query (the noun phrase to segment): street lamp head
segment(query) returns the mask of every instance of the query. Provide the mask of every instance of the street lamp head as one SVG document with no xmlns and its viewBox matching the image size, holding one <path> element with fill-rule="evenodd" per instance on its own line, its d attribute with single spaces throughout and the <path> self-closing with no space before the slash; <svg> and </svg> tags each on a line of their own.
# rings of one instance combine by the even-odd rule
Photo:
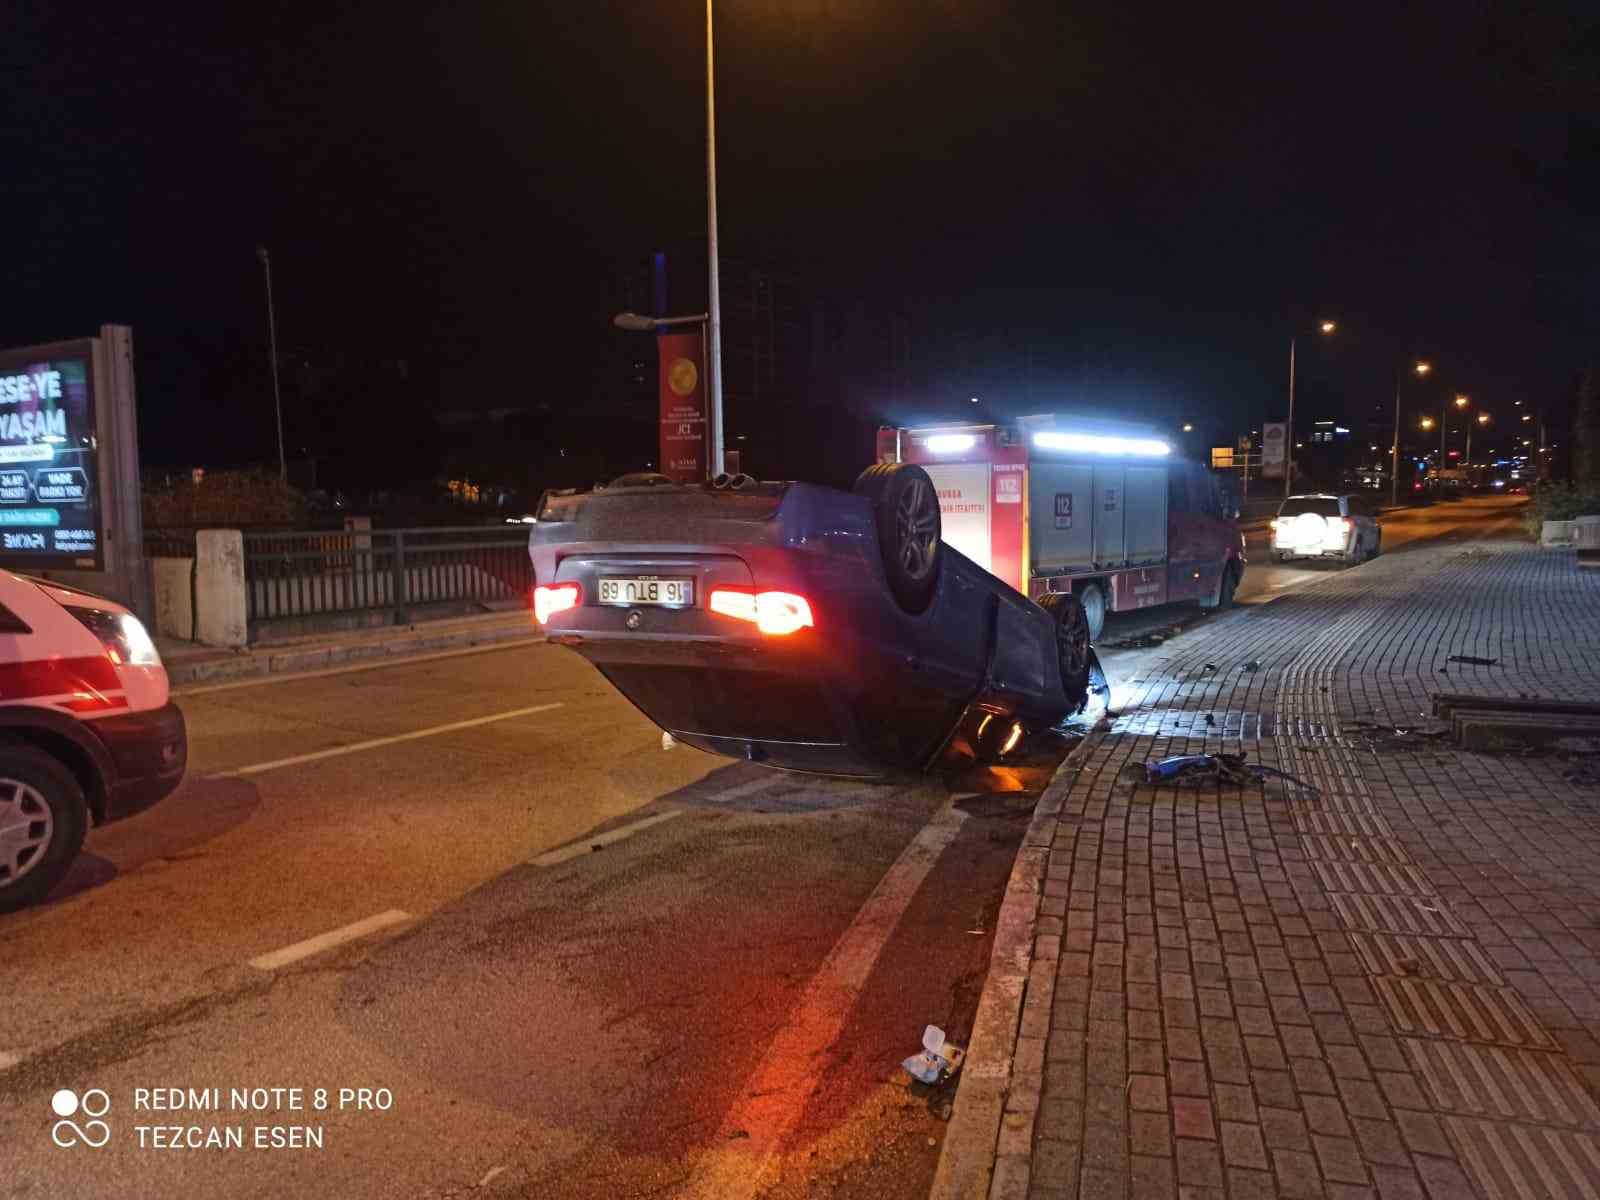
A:
<svg viewBox="0 0 1600 1200">
<path fill-rule="evenodd" d="M 1335 332 L 1337 327 L 1336 323 L 1330 320 L 1325 320 L 1319 323 L 1320 332 L 1324 334 L 1331 334 Z"/>
<path fill-rule="evenodd" d="M 630 312 L 624 312 L 616 315 L 613 319 L 613 325 L 620 329 L 639 332 L 649 332 L 655 330 L 656 324 L 653 318 Z"/>
<path fill-rule="evenodd" d="M 1431 429 L 1435 423 L 1431 417 L 1423 417 L 1420 423 L 1420 427 L 1425 430 Z"/>
<path fill-rule="evenodd" d="M 1487 424 L 1490 419 L 1490 415 L 1487 413 L 1480 413 L 1477 417 L 1478 424 Z"/>
<path fill-rule="evenodd" d="M 971 396 L 969 402 L 975 404 L 980 402 L 978 396 Z"/>
<path fill-rule="evenodd" d="M 1414 367 L 1415 373 L 1420 376 L 1428 374 L 1431 370 L 1431 364 L 1425 361 L 1417 361 Z"/>
<path fill-rule="evenodd" d="M 1467 406 L 1469 402 L 1469 398 L 1464 395 L 1457 395 L 1454 400 L 1455 405 L 1459 408 L 1463 408 Z"/>
<path fill-rule="evenodd" d="M 1187 433 L 1192 432 L 1194 427 L 1191 423 L 1185 423 L 1182 427 L 1183 432 Z"/>
</svg>

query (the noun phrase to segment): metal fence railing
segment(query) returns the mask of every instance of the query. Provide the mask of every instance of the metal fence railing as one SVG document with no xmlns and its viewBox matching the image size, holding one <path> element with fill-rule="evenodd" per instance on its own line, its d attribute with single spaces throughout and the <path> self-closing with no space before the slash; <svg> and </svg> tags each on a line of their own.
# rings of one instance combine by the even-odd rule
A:
<svg viewBox="0 0 1600 1200">
<path fill-rule="evenodd" d="M 413 606 L 447 602 L 493 602 L 527 597 L 533 583 L 525 529 L 475 526 L 345 531 L 245 532 L 243 536 L 248 621 L 253 625 L 261 621 L 381 609 L 393 610 L 397 623 L 406 621 Z"/>
<path fill-rule="evenodd" d="M 195 555 L 196 533 L 195 528 L 179 527 L 147 527 L 144 532 L 144 546 L 146 555 L 153 558 L 158 557 L 191 558 Z"/>
</svg>

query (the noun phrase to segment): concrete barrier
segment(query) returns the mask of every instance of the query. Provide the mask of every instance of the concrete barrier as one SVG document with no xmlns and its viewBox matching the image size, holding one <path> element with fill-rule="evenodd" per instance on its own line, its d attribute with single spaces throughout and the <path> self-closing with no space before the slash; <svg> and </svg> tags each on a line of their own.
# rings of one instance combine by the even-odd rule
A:
<svg viewBox="0 0 1600 1200">
<path fill-rule="evenodd" d="M 1542 523 L 1541 536 L 1541 545 L 1548 547 L 1569 548 L 1574 544 L 1576 533 L 1576 522 L 1571 520 L 1547 520 Z"/>
<path fill-rule="evenodd" d="M 248 633 L 243 540 L 240 530 L 199 530 L 196 535 L 195 580 L 194 584 L 196 640 L 206 645 L 235 648 L 246 646 Z"/>
<path fill-rule="evenodd" d="M 1588 568 L 1600 568 L 1600 515 L 1581 515 L 1574 521 L 1578 566 Z"/>
<path fill-rule="evenodd" d="M 191 557 L 151 557 L 149 561 L 152 591 L 155 608 L 156 633 L 170 637 L 193 641 L 196 635 L 194 603 L 195 558 Z"/>
</svg>

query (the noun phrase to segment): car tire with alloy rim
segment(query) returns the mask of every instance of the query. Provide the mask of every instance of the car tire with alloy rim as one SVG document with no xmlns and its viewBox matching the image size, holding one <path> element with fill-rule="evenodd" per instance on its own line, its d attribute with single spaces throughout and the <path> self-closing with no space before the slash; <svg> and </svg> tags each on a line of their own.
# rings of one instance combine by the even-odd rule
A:
<svg viewBox="0 0 1600 1200">
<path fill-rule="evenodd" d="M 1084 606 L 1075 594 L 1052 593 L 1041 597 L 1038 603 L 1054 619 L 1056 652 L 1062 685 L 1074 713 L 1081 710 L 1088 699 L 1091 669 L 1099 665 L 1091 647 L 1090 625 Z"/>
<path fill-rule="evenodd" d="M 0 912 L 16 910 L 45 897 L 61 880 L 82 847 L 88 824 L 88 811 L 82 787 L 70 771 L 56 759 L 38 749 L 18 744 L 0 744 Z"/>
<path fill-rule="evenodd" d="M 872 501 L 880 551 L 887 580 L 900 608 L 914 614 L 926 611 L 937 585 L 941 558 L 942 520 L 937 492 L 927 472 L 915 464 L 881 463 L 868 468 L 856 480 L 854 491 Z"/>
</svg>

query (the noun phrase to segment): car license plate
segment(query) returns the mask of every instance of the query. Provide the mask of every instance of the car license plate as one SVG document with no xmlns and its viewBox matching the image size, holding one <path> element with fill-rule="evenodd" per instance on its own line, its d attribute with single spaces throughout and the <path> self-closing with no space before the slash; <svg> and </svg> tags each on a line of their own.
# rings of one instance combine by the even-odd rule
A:
<svg viewBox="0 0 1600 1200">
<path fill-rule="evenodd" d="M 685 607 L 693 604 L 693 582 L 689 579 L 669 579 L 649 577 L 602 578 L 599 582 L 599 603 L 603 605 Z"/>
</svg>

